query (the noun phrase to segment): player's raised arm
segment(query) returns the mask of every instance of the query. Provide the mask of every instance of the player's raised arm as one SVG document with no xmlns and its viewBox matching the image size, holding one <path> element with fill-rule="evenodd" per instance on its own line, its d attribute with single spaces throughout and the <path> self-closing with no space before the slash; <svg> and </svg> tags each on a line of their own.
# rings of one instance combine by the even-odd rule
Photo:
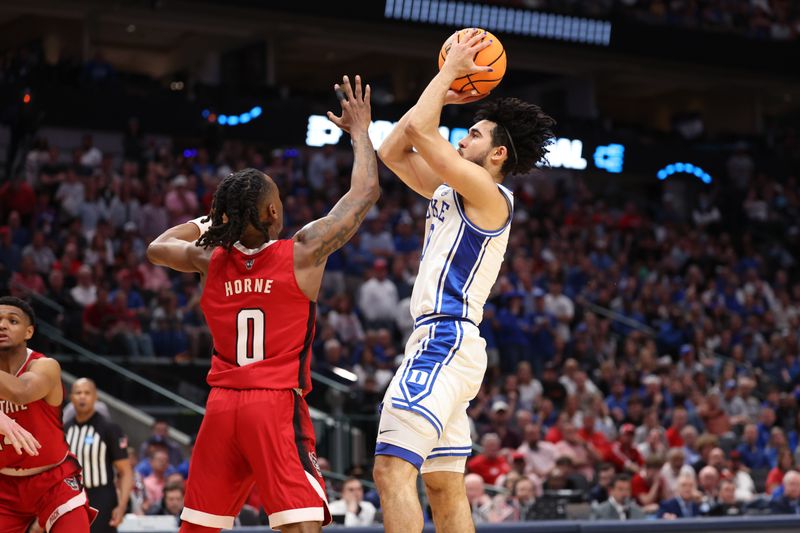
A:
<svg viewBox="0 0 800 533">
<path fill-rule="evenodd" d="M 326 216 L 307 225 L 295 234 L 295 271 L 322 270 L 328 256 L 343 246 L 355 233 L 369 210 L 377 201 L 380 195 L 376 155 L 368 133 L 371 116 L 369 84 L 362 93 L 361 76 L 355 76 L 355 89 L 351 85 L 349 79 L 345 76 L 341 88 L 338 83 L 335 87 L 340 100 L 342 109 L 342 117 L 337 117 L 329 112 L 328 116 L 335 124 L 345 131 L 349 132 L 352 138 L 354 157 L 350 188 Z"/>
<path fill-rule="evenodd" d="M 206 273 L 211 253 L 211 249 L 199 247 L 195 244 L 201 233 L 197 222 L 187 222 L 168 229 L 151 242 L 147 249 L 147 257 L 153 264 L 168 267 L 181 272 L 193 272 Z"/>
<path fill-rule="evenodd" d="M 430 199 L 435 191 L 443 182 L 442 178 L 425 160 L 420 154 L 414 151 L 411 139 L 405 131 L 414 108 L 413 106 L 400 120 L 383 142 L 377 153 L 385 165 L 389 168 L 408 186 L 423 197 Z M 449 89 L 445 97 L 444 105 L 451 104 L 463 104 L 473 102 L 484 98 L 486 94 L 478 95 L 476 91 L 459 93 Z"/>
<path fill-rule="evenodd" d="M 482 34 L 475 31 L 469 39 L 459 42 L 454 42 L 440 71 L 432 80 L 423 92 L 416 106 L 410 111 L 404 131 L 413 145 L 435 174 L 452 187 L 470 203 L 480 206 L 484 209 L 507 215 L 508 209 L 505 199 L 489 172 L 480 165 L 461 157 L 438 132 L 441 112 L 447 98 L 449 88 L 456 78 L 472 73 L 486 71 L 492 67 L 475 66 L 473 58 L 483 49 L 490 45 L 491 41 L 481 41 Z M 504 145 L 495 148 L 497 157 L 506 157 L 508 153 Z"/>
</svg>

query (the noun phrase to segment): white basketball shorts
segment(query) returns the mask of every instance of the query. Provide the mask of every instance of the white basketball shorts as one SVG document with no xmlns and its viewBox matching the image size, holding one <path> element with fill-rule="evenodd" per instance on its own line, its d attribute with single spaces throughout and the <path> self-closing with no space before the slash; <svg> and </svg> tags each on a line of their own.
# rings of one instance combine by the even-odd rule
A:
<svg viewBox="0 0 800 533">
<path fill-rule="evenodd" d="M 389 455 L 399 457 L 413 464 L 424 473 L 436 471 L 464 472 L 466 460 L 471 454 L 472 446 L 467 409 L 469 403 L 479 391 L 487 365 L 486 343 L 480 336 L 477 326 L 468 321 L 443 317 L 417 326 L 406 344 L 404 360 L 388 387 L 382 406 L 375 455 Z"/>
</svg>

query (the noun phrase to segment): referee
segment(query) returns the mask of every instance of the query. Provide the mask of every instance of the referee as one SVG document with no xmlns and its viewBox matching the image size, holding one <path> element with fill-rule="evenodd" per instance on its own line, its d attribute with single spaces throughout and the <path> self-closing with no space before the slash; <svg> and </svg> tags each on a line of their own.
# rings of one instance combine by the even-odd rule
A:
<svg viewBox="0 0 800 533">
<path fill-rule="evenodd" d="M 64 427 L 66 438 L 71 450 L 77 457 L 83 468 L 83 479 L 91 506 L 100 512 L 91 527 L 91 533 L 116 533 L 117 527 L 124 518 L 133 484 L 133 474 L 127 451 L 127 438 L 123 434 L 121 428 L 96 411 L 97 391 L 95 383 L 87 378 L 80 378 L 73 384 L 71 392 L 71 402 L 75 409 L 75 418 L 67 422 Z M 115 469 L 119 483 L 119 498 L 114 473 Z"/>
</svg>

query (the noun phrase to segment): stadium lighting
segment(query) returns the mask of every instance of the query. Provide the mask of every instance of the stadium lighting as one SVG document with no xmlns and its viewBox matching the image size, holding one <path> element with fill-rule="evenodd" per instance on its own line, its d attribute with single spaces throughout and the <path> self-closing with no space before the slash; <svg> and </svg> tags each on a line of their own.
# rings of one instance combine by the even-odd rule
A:
<svg viewBox="0 0 800 533">
<path fill-rule="evenodd" d="M 712 183 L 713 179 L 710 174 L 709 174 L 700 167 L 691 163 L 675 162 L 677 163 L 668 164 L 657 172 L 657 178 L 662 181 L 665 180 L 674 174 L 683 173 L 693 175 L 700 179 L 703 183 L 708 184 Z"/>
<path fill-rule="evenodd" d="M 207 108 L 202 110 L 201 114 L 202 118 L 210 123 L 216 122 L 220 125 L 225 126 L 235 126 L 249 123 L 259 117 L 263 114 L 263 108 L 260 106 L 254 106 L 248 111 L 236 114 L 216 114 Z"/>
<path fill-rule="evenodd" d="M 585 43 L 602 46 L 609 46 L 611 37 L 612 23 L 608 21 L 499 6 L 480 5 L 448 0 L 385 0 L 384 18 L 459 27 L 478 27 L 495 32 L 511 33 L 526 36 L 565 41 Z"/>
</svg>

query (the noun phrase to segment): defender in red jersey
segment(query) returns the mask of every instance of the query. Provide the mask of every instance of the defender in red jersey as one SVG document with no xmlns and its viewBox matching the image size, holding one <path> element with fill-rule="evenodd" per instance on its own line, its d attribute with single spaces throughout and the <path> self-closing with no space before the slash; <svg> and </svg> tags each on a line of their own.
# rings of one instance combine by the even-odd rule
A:
<svg viewBox="0 0 800 533">
<path fill-rule="evenodd" d="M 0 445 L 0 530 L 4 533 L 24 533 L 35 519 L 49 533 L 88 533 L 90 522 L 97 513 L 90 507 L 82 483 L 80 465 L 70 453 L 65 440 L 61 418 L 61 410 L 64 394 L 59 365 L 56 361 L 27 348 L 27 341 L 32 337 L 35 326 L 34 312 L 27 303 L 17 298 L 3 296 L 0 300 L 0 410 L 33 435 L 42 444 L 38 452 L 22 454 L 14 446 Z"/>
<path fill-rule="evenodd" d="M 227 176 L 214 195 L 210 222 L 185 223 L 168 230 L 148 246 L 148 257 L 153 263 L 185 272 L 200 272 L 204 286 L 201 304 L 214 340 L 212 366 L 207 379 L 212 388 L 191 461 L 181 533 L 211 532 L 230 527 L 255 482 L 273 529 L 289 532 L 315 532 L 330 521 L 323 479 L 316 460 L 314 431 L 304 397 L 311 389 L 309 370 L 318 294 L 327 257 L 350 239 L 379 196 L 376 156 L 367 132 L 370 121 L 369 85 L 362 91 L 360 76 L 355 78 L 355 91 L 345 75 L 342 86 L 334 86 L 342 105 L 342 117 L 327 113 L 331 120 L 351 135 L 355 154 L 350 189 L 326 216 L 305 226 L 291 239 L 277 239 L 282 230 L 283 206 L 273 179 L 254 169 L 245 169 Z"/>
</svg>

